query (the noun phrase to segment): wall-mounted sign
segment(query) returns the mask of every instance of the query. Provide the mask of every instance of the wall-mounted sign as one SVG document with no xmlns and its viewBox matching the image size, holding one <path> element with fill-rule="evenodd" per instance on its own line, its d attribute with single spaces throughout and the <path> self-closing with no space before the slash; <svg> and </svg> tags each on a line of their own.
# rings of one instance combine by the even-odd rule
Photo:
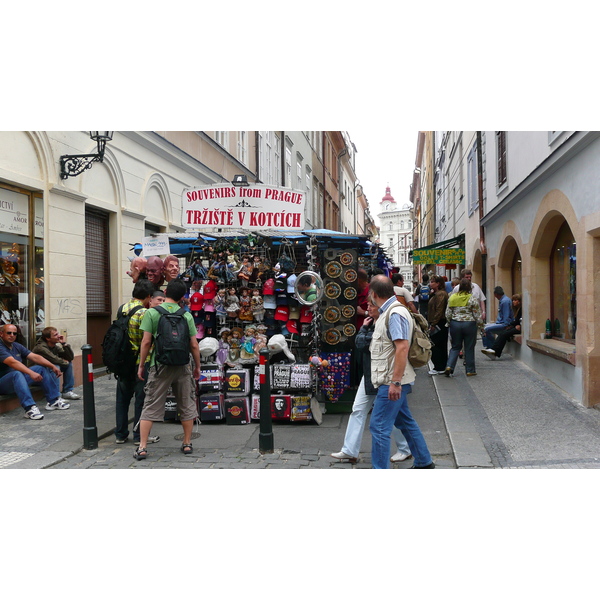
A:
<svg viewBox="0 0 600 600">
<path fill-rule="evenodd" d="M 448 263 L 465 264 L 465 250 L 458 248 L 452 248 L 448 249 L 414 249 L 412 253 L 412 258 L 413 264 L 444 264 Z"/>
<path fill-rule="evenodd" d="M 169 255 L 170 251 L 169 239 L 168 234 L 158 234 L 154 236 L 143 237 L 142 240 L 143 256 L 146 258 L 152 256 Z"/>
<path fill-rule="evenodd" d="M 229 184 L 214 184 L 214 185 L 185 189 L 182 195 L 182 226 L 187 229 L 224 228 L 255 230 L 301 231 L 305 228 L 304 215 L 306 192 L 263 185 L 252 185 L 245 187 L 235 187 Z"/>
</svg>

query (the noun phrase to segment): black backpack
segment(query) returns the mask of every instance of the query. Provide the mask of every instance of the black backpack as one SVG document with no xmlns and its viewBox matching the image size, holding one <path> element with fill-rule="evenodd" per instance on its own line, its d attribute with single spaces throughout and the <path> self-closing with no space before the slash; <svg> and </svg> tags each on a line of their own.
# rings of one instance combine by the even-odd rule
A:
<svg viewBox="0 0 600 600">
<path fill-rule="evenodd" d="M 172 365 L 185 365 L 189 363 L 190 359 L 190 336 L 188 323 L 184 316 L 186 311 L 182 307 L 173 314 L 161 306 L 158 306 L 153 308 L 161 314 L 160 318 L 158 322 L 155 343 L 155 360 L 161 364 Z"/>
<path fill-rule="evenodd" d="M 132 315 L 144 307 L 141 305 L 134 306 L 127 314 L 122 313 L 123 305 L 117 310 L 117 317 L 109 327 L 104 337 L 102 344 L 102 359 L 107 371 L 113 373 L 117 379 L 125 377 L 135 377 L 135 370 L 137 357 L 132 348 L 128 331 L 129 322 Z"/>
</svg>

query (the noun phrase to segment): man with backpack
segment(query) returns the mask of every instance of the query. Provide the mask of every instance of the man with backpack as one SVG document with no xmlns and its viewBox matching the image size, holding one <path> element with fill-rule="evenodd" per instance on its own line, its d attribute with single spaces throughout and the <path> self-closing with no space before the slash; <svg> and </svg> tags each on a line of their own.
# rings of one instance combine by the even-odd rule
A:
<svg viewBox="0 0 600 600">
<path fill-rule="evenodd" d="M 159 306 L 147 310 L 140 326 L 143 333 L 140 352 L 140 363 L 138 369 L 138 379 L 144 380 L 144 363 L 150 354 L 150 364 L 145 391 L 146 395 L 140 421 L 140 445 L 133 457 L 139 460 L 147 459 L 147 445 L 153 422 L 162 422 L 164 418 L 165 403 L 168 390 L 171 387 L 175 397 L 183 432 L 182 452 L 187 455 L 192 453 L 191 435 L 194 421 L 198 416 L 195 394 L 195 382 L 200 376 L 200 356 L 196 334 L 196 327 L 191 313 L 180 307 L 179 303 L 187 291 L 185 283 L 179 278 L 169 282 L 165 291 L 165 301 Z M 190 363 L 190 352 L 194 361 L 193 372 Z"/>
<path fill-rule="evenodd" d="M 381 316 L 377 321 L 370 346 L 371 356 L 371 380 L 377 391 L 370 422 L 370 430 L 372 437 L 372 468 L 381 469 L 389 468 L 390 436 L 394 425 L 401 430 L 407 441 L 414 459 L 413 468 L 435 468 L 425 440 L 418 425 L 412 416 L 407 401 L 407 396 L 412 390 L 416 375 L 414 370 L 408 359 L 413 327 L 415 326 L 408 310 L 397 301 L 394 292 L 392 280 L 384 275 L 371 278 L 370 289 L 373 304 L 377 305 Z"/>
<path fill-rule="evenodd" d="M 139 426 L 136 427 L 139 422 L 145 397 L 144 390 L 144 381 L 138 380 L 138 361 L 143 333 L 140 329 L 141 321 L 150 303 L 155 286 L 147 279 L 139 279 L 134 286 L 131 300 L 123 305 L 117 313 L 117 318 L 123 316 L 127 317 L 127 339 L 123 341 L 128 345 L 125 352 L 117 352 L 121 357 L 128 355 L 129 360 L 125 360 L 122 366 L 112 365 L 114 374 L 117 379 L 116 402 L 116 422 L 115 435 L 117 444 L 125 443 L 128 439 L 129 409 L 132 397 L 135 397 L 134 406 L 134 425 L 133 436 L 134 444 L 139 444 L 140 439 Z M 151 438 L 151 442 L 158 442 L 159 436 Z M 105 352 L 111 352 L 110 348 L 106 348 Z M 110 364 L 110 357 L 106 358 Z"/>
</svg>

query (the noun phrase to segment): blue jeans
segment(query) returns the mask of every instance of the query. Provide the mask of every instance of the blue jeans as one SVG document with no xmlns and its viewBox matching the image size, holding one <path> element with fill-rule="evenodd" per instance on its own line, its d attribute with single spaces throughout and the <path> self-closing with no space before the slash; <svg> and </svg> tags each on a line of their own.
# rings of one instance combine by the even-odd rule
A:
<svg viewBox="0 0 600 600">
<path fill-rule="evenodd" d="M 482 341 L 484 348 L 491 348 L 496 338 L 496 334 L 505 329 L 507 325 L 503 324 L 492 323 L 490 324 L 486 324 L 484 328 L 485 332 Z"/>
<path fill-rule="evenodd" d="M 74 375 L 72 362 L 70 362 L 65 366 L 59 366 L 63 374 L 63 378 L 62 393 L 65 394 L 73 390 L 74 384 Z"/>
<path fill-rule="evenodd" d="M 126 379 L 121 379 L 117 381 L 116 399 L 116 422 L 115 435 L 117 439 L 126 439 L 129 434 L 128 426 L 129 422 L 129 410 L 132 397 L 135 396 L 134 407 L 134 427 L 139 422 L 144 402 L 145 396 L 144 388 L 146 381 L 138 379 L 136 375 Z M 134 441 L 139 441 L 140 437 L 139 427 L 134 432 Z M 147 379 L 147 368 L 145 371 L 145 379 Z"/>
<path fill-rule="evenodd" d="M 477 325 L 475 321 L 458 321 L 452 320 L 450 323 L 450 332 L 452 345 L 449 355 L 447 366 L 454 370 L 461 350 L 464 343 L 464 354 L 466 365 L 466 373 L 475 373 L 475 357 L 474 353 L 477 333 Z"/>
<path fill-rule="evenodd" d="M 342 452 L 350 456 L 357 457 L 359 456 L 361 441 L 369 411 L 373 405 L 375 398 L 375 394 L 367 394 L 365 390 L 365 381 L 363 376 L 359 385 L 347 426 Z M 406 454 L 410 454 L 410 449 L 402 433 L 398 428 L 393 428 L 393 435 L 398 451 Z"/>
<path fill-rule="evenodd" d="M 42 388 L 49 403 L 53 403 L 60 397 L 59 386 L 59 380 L 54 373 L 48 368 L 39 365 L 35 365 L 29 368 L 35 372 L 42 375 L 42 382 L 35 382 L 29 375 L 13 369 L 0 379 L 0 394 L 15 394 L 18 398 L 23 409 L 27 411 L 30 408 L 35 405 L 29 386 L 32 385 L 38 385 Z"/>
<path fill-rule="evenodd" d="M 383 385 L 378 388 L 370 423 L 370 430 L 372 437 L 372 466 L 376 469 L 389 469 L 390 455 L 390 434 L 394 426 L 400 429 L 405 437 L 414 458 L 414 467 L 420 467 L 427 466 L 433 462 L 420 428 L 412 416 L 407 401 L 407 396 L 412 390 L 411 384 L 404 384 L 402 388 L 400 397 L 396 402 L 388 399 L 389 385 Z"/>
</svg>

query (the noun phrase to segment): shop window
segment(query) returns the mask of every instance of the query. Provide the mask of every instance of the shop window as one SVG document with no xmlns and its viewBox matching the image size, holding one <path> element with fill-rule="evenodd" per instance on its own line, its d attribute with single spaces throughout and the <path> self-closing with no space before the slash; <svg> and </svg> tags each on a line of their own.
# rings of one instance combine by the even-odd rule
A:
<svg viewBox="0 0 600 600">
<path fill-rule="evenodd" d="M 576 243 L 573 235 L 566 221 L 559 230 L 554 244 L 550 260 L 551 292 L 551 319 L 553 326 L 553 333 L 556 337 L 558 332 L 566 340 L 575 340 L 577 324 L 576 317 Z M 555 331 L 558 326 L 559 332 Z"/>
<path fill-rule="evenodd" d="M 502 131 L 496 132 L 497 150 L 497 185 L 500 186 L 504 184 L 507 180 L 507 165 L 506 142 L 506 132 Z"/>
<path fill-rule="evenodd" d="M 0 186 L 0 324 L 12 323 L 18 327 L 20 342 L 32 347 L 45 325 L 44 289 L 43 202 L 41 194 L 8 186 Z M 33 211 L 35 216 L 33 225 L 28 217 Z"/>
</svg>

